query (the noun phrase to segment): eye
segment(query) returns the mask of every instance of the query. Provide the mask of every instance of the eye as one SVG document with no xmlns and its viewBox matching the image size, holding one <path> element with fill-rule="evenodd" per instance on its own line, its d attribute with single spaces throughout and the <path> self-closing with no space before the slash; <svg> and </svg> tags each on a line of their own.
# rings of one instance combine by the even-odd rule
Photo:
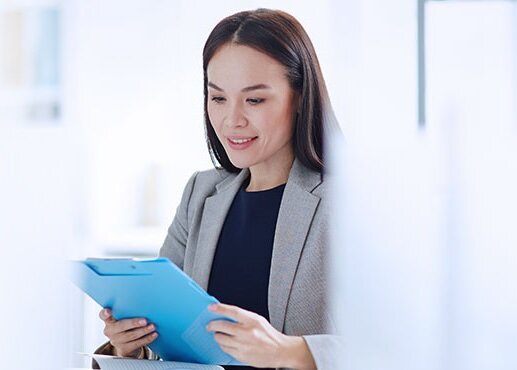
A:
<svg viewBox="0 0 517 370">
<path fill-rule="evenodd" d="M 220 96 L 213 96 L 212 95 L 211 100 L 217 104 L 221 104 L 225 101 L 227 100 L 224 97 Z"/>
<path fill-rule="evenodd" d="M 249 104 L 253 105 L 257 105 L 265 101 L 265 99 L 259 98 L 249 98 L 246 100 Z"/>
</svg>

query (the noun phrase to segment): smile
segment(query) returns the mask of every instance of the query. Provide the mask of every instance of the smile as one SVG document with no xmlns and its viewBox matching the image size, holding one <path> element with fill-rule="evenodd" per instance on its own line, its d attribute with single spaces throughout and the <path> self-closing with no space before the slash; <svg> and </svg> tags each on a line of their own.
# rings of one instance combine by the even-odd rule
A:
<svg viewBox="0 0 517 370">
<path fill-rule="evenodd" d="M 241 144 L 246 143 L 254 139 L 255 138 L 238 139 L 231 139 L 229 138 L 228 140 L 233 143 L 237 144 Z"/>
<path fill-rule="evenodd" d="M 229 145 L 232 149 L 245 149 L 254 143 L 253 142 L 259 137 L 237 138 L 235 137 L 231 138 L 227 137 L 227 141 Z"/>
</svg>

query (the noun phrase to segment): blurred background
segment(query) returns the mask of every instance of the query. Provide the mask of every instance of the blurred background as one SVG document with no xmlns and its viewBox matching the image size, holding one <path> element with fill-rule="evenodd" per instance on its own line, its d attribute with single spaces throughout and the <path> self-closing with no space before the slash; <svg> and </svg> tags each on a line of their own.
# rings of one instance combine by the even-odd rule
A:
<svg viewBox="0 0 517 370">
<path fill-rule="evenodd" d="M 66 259 L 107 256 L 155 257 L 165 236 L 187 179 L 195 171 L 212 167 L 204 141 L 201 51 L 209 32 L 221 18 L 240 10 L 268 7 L 289 11 L 303 24 L 315 45 L 344 139 L 332 145 L 331 155 L 335 173 L 333 297 L 347 346 L 337 369 L 517 369 L 517 70 L 517 1 L 507 0 L 326 0 L 317 3 L 294 1 L 243 1 L 89 0 L 0 0 L 0 245 L 3 251 L 0 352 L 6 369 L 49 369 L 84 366 L 89 362 L 76 352 L 91 352 L 105 340 L 98 315 L 99 307 L 66 281 Z"/>
</svg>

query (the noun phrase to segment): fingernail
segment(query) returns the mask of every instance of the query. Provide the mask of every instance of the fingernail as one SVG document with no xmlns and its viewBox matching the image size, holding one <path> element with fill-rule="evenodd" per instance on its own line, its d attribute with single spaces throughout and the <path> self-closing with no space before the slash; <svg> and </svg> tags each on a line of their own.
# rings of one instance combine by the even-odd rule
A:
<svg viewBox="0 0 517 370">
<path fill-rule="evenodd" d="M 139 325 L 143 325 L 142 326 L 146 325 L 146 321 L 147 320 L 143 319 L 138 321 Z"/>
<path fill-rule="evenodd" d="M 153 337 L 157 337 L 159 335 L 157 334 L 159 333 L 155 332 L 151 334 L 152 336 Z"/>
<path fill-rule="evenodd" d="M 152 324 L 148 326 L 148 330 L 154 330 L 155 328 L 156 327 Z"/>
</svg>

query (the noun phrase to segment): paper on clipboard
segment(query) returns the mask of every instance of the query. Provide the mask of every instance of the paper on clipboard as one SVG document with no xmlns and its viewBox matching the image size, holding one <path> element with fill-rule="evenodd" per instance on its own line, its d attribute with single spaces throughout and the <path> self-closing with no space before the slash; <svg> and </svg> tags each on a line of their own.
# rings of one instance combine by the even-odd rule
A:
<svg viewBox="0 0 517 370">
<path fill-rule="evenodd" d="M 207 365 L 199 364 L 168 361 L 147 360 L 127 358 L 114 356 L 100 355 L 95 354 L 91 355 L 87 354 L 97 362 L 102 370 L 224 370 L 221 366 L 215 365 Z"/>
</svg>

